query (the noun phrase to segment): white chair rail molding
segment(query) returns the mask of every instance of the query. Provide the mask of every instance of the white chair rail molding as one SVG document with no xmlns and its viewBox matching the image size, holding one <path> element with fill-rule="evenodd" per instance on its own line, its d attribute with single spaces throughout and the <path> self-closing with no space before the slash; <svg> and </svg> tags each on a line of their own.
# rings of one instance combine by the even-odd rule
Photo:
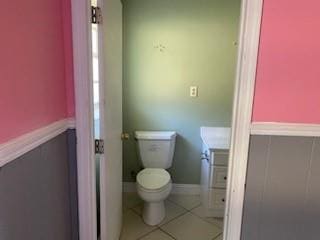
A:
<svg viewBox="0 0 320 240">
<path fill-rule="evenodd" d="M 75 129 L 75 119 L 71 118 L 67 118 L 52 123 L 48 125 L 43 127 L 27 133 L 0 145 L 0 167 L 5 165 L 39 146 L 69 129 Z"/>
</svg>

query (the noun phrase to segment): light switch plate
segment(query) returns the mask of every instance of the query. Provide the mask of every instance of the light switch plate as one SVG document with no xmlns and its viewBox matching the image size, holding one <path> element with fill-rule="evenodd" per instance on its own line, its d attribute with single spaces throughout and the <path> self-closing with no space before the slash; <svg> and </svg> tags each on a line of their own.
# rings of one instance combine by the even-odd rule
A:
<svg viewBox="0 0 320 240">
<path fill-rule="evenodd" d="M 191 86 L 190 89 L 190 97 L 197 97 L 198 95 L 198 87 L 196 86 Z"/>
</svg>

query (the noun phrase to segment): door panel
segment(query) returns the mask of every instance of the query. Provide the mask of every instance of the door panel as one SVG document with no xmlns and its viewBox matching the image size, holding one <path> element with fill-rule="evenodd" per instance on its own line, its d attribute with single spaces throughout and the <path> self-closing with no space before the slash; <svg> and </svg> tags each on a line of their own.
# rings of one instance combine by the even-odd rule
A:
<svg viewBox="0 0 320 240">
<path fill-rule="evenodd" d="M 122 127 L 122 5 L 120 0 L 102 0 L 101 5 L 103 19 L 101 26 L 103 34 L 102 40 L 100 46 L 100 60 L 101 58 L 100 68 L 102 87 L 104 91 L 101 107 L 102 106 L 101 130 L 105 141 L 105 152 L 101 164 L 101 236 L 101 240 L 116 240 L 120 237 L 122 221 L 122 143 L 121 139 Z"/>
</svg>

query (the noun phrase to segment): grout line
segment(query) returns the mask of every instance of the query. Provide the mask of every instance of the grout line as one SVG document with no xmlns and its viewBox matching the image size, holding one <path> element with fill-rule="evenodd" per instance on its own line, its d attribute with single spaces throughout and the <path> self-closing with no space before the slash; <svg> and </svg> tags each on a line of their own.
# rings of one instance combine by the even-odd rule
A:
<svg viewBox="0 0 320 240">
<path fill-rule="evenodd" d="M 216 223 L 211 222 L 207 220 L 206 221 L 206 217 L 203 218 L 190 211 L 190 212 L 193 216 L 197 217 L 202 220 L 205 221 L 205 222 L 210 224 L 214 226 L 219 228 L 219 230 L 220 228 L 222 232 L 223 231 L 223 227 L 220 226 Z M 212 218 L 214 218 L 213 216 Z"/>
<path fill-rule="evenodd" d="M 140 203 L 130 208 L 129 209 L 136 213 L 136 214 L 140 216 L 136 211 L 134 208 L 135 208 L 143 204 L 144 203 Z M 142 213 L 142 212 L 141 211 L 141 213 Z"/>
<path fill-rule="evenodd" d="M 190 211 L 187 211 L 183 213 L 170 220 L 162 225 L 159 226 L 159 230 L 160 230 L 167 234 L 173 238 L 176 239 L 176 238 L 169 233 L 165 231 L 162 227 L 167 224 L 189 213 L 190 213 L 194 216 L 203 221 L 209 224 L 218 228 L 222 232 L 217 235 L 218 236 L 213 237 L 213 240 L 218 238 L 222 233 L 223 235 L 223 231 L 222 227 L 218 226 L 217 225 L 206 221 L 200 217 L 194 214 Z"/>
<path fill-rule="evenodd" d="M 201 201 L 199 204 L 193 207 L 189 210 L 190 212 L 196 208 L 200 206 L 201 206 Z"/>
<path fill-rule="evenodd" d="M 160 228 L 165 225 L 173 221 L 174 220 L 175 220 L 180 217 L 188 213 L 189 212 L 184 212 L 175 217 L 164 223 L 160 225 L 158 225 L 159 227 Z"/>
<path fill-rule="evenodd" d="M 176 240 L 178 239 L 176 238 L 172 235 L 164 230 L 160 228 L 158 229 L 161 231 L 172 238 Z"/>
<path fill-rule="evenodd" d="M 130 209 L 132 209 L 138 206 L 143 204 L 143 202 L 139 203 L 129 208 Z"/>
<path fill-rule="evenodd" d="M 166 200 L 174 204 L 175 205 L 179 206 L 185 209 L 185 208 L 181 206 L 173 201 L 169 199 L 169 196 Z M 186 210 L 187 210 L 187 209 L 186 208 Z"/>
<path fill-rule="evenodd" d="M 190 209 L 188 209 L 183 206 L 182 206 L 179 204 L 173 201 L 168 198 L 169 199 L 165 199 L 167 200 L 174 204 L 175 205 L 176 205 L 184 209 L 189 212 L 198 207 L 202 204 L 200 202 L 199 204 L 195 206 Z"/>
<path fill-rule="evenodd" d="M 157 230 L 159 230 L 159 228 L 157 227 L 151 231 L 144 234 L 136 239 L 137 240 L 139 240 L 143 238 L 156 231 Z"/>
<path fill-rule="evenodd" d="M 169 199 L 166 199 L 175 205 L 180 207 L 186 210 L 187 212 L 178 216 L 164 224 L 162 225 L 164 225 L 176 219 L 181 216 L 186 214 L 187 213 L 189 213 L 201 220 L 214 226 L 218 228 L 222 231 L 222 233 L 215 237 L 216 238 L 222 234 L 223 233 L 223 227 L 222 227 L 215 223 L 210 222 L 204 218 L 201 217 L 193 213 L 192 210 L 193 210 L 198 207 L 202 205 L 201 204 L 200 202 L 199 204 L 195 206 L 190 209 L 188 209 L 184 207 L 177 203 L 176 203 Z"/>
<path fill-rule="evenodd" d="M 156 226 L 155 230 L 151 230 L 153 231 L 146 233 L 148 234 L 141 236 L 143 237 L 149 234 L 157 229 L 164 231 L 165 230 L 161 229 L 161 227 L 174 220 L 188 213 L 188 211 L 186 211 L 182 213 L 172 219 L 171 219 L 168 221 L 160 225 L 156 225 Z M 127 209 L 129 210 L 134 213 L 134 214 L 138 216 L 142 219 L 143 223 L 147 225 L 143 220 L 142 216 L 138 214 L 138 213 L 133 210 L 133 208 L 129 208 L 131 209 Z M 178 206 L 180 205 L 174 204 Z M 142 237 L 138 238 L 139 239 Z"/>
<path fill-rule="evenodd" d="M 184 208 L 182 208 L 186 211 L 182 213 L 172 219 L 171 219 L 168 221 L 160 225 L 155 225 L 159 228 L 164 225 L 174 220 L 187 213 L 188 213 L 188 210 Z M 128 210 L 132 211 L 134 214 L 138 216 L 143 220 L 141 215 L 140 215 L 133 209 L 137 206 L 141 204 L 141 203 L 131 208 L 128 208 Z M 181 206 L 177 204 L 173 204 L 180 207 L 181 207 Z"/>
<path fill-rule="evenodd" d="M 215 240 L 216 239 L 222 235 L 224 234 L 222 233 L 219 234 L 215 237 L 211 240 Z"/>
<path fill-rule="evenodd" d="M 132 212 L 133 212 L 133 213 L 141 218 L 143 217 L 140 215 L 132 209 L 127 209 Z M 143 223 L 144 223 L 144 222 L 143 221 Z"/>
</svg>

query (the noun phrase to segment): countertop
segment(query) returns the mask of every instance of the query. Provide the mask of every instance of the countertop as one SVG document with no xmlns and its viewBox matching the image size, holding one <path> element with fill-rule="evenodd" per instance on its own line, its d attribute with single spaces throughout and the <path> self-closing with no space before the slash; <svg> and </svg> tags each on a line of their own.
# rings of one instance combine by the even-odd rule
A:
<svg viewBox="0 0 320 240">
<path fill-rule="evenodd" d="M 212 127 L 201 127 L 200 130 L 201 139 L 208 149 L 213 151 L 216 150 L 228 150 L 230 147 L 230 140 L 231 130 L 230 128 Z"/>
</svg>

